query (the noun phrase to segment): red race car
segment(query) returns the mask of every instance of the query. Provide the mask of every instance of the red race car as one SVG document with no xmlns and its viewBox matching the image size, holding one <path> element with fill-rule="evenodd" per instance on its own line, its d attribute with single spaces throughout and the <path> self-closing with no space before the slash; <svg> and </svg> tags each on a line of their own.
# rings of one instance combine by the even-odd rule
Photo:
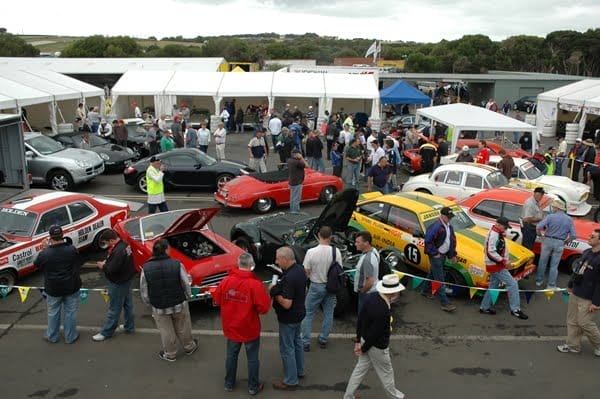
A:
<svg viewBox="0 0 600 399">
<path fill-rule="evenodd" d="M 255 173 L 237 177 L 223 185 L 215 194 L 215 200 L 227 207 L 240 208 L 251 208 L 257 213 L 267 213 L 275 207 L 289 204 L 290 198 L 290 192 L 288 182 L 288 170 L 283 170 L 263 173 Z M 302 191 L 301 202 L 320 201 L 326 204 L 338 192 L 343 189 L 343 182 L 339 177 L 318 172 L 312 169 L 306 168 Z"/>
<path fill-rule="evenodd" d="M 230 270 L 238 266 L 238 258 L 244 251 L 239 247 L 212 231 L 206 224 L 221 210 L 218 208 L 207 208 L 203 209 L 195 209 L 177 210 L 136 217 L 123 221 L 114 228 L 121 237 L 129 243 L 132 249 L 135 267 L 139 271 L 145 263 L 151 258 L 153 246 L 156 241 L 163 238 L 168 240 L 170 245 L 169 255 L 173 258 L 181 261 L 191 278 L 192 285 L 200 287 L 200 295 L 209 292 L 209 288 L 217 285 L 221 280 L 225 278 Z"/>
<path fill-rule="evenodd" d="M 35 270 L 33 262 L 39 252 L 43 249 L 48 236 L 47 232 L 52 225 L 61 225 L 66 239 L 71 241 L 79 249 L 90 246 L 102 249 L 103 244 L 99 239 L 102 232 L 129 217 L 130 208 L 127 203 L 110 199 L 75 193 L 43 190 L 33 190 L 17 197 L 13 200 L 0 205 L 0 285 L 9 286 L 2 289 L 9 293 L 17 279 Z"/>
<path fill-rule="evenodd" d="M 416 174 L 421 170 L 421 157 L 418 149 L 403 150 L 402 157 L 402 165 L 408 172 Z M 467 145 L 470 149 L 470 153 L 475 157 L 478 151 L 479 139 L 459 139 L 457 142 L 457 152 L 460 152 L 463 146 Z M 531 154 L 519 148 L 506 148 L 507 154 L 517 158 L 531 158 Z M 490 140 L 486 140 L 487 145 L 491 155 L 498 155 L 498 153 L 502 147 L 502 145 Z M 428 139 L 424 136 L 420 136 L 424 139 Z M 437 146 L 436 142 L 431 144 L 433 144 Z"/>
</svg>

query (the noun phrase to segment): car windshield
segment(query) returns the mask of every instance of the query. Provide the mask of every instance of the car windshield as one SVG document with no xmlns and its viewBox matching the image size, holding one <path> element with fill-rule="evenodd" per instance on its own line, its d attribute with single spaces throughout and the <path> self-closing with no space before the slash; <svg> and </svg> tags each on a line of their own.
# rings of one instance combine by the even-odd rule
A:
<svg viewBox="0 0 600 399">
<path fill-rule="evenodd" d="M 47 155 L 55 153 L 60 151 L 64 149 L 63 145 L 57 141 L 53 139 L 43 135 L 39 135 L 27 140 L 27 144 L 34 148 L 38 152 L 43 155 Z"/>
<path fill-rule="evenodd" d="M 201 151 L 198 151 L 198 157 L 200 161 L 200 163 L 204 165 L 209 166 L 213 165 L 217 163 L 217 160 L 208 155 Z"/>
<path fill-rule="evenodd" d="M 468 229 L 476 225 L 472 220 L 461 208 L 457 206 L 453 206 L 452 210 L 455 216 L 451 219 L 450 223 L 453 227 L 455 231 L 459 231 L 464 229 Z M 426 230 L 439 218 L 439 209 L 433 217 L 432 212 L 428 212 L 425 216 L 429 218 L 423 222 L 424 223 Z"/>
<path fill-rule="evenodd" d="M 189 212 L 189 208 L 185 210 L 180 210 L 167 212 L 163 212 L 143 217 L 138 219 L 134 219 L 126 223 L 124 227 L 132 239 L 139 240 L 150 240 L 163 233 L 178 219 L 185 213 Z"/>
<path fill-rule="evenodd" d="M 107 144 L 109 142 L 95 134 L 90 134 L 89 137 L 90 146 L 93 147 L 103 146 Z M 81 144 L 83 136 L 81 135 L 75 135 L 77 136 L 73 136 L 73 142 L 75 146 L 79 147 Z"/>
<path fill-rule="evenodd" d="M 0 210 L 0 232 L 12 235 L 24 237 L 30 237 L 37 217 L 36 213 L 10 208 L 2 208 Z"/>
<path fill-rule="evenodd" d="M 147 130 L 142 126 L 144 125 L 140 125 L 134 124 L 136 125 L 126 125 L 126 127 L 128 131 L 128 136 L 131 137 L 145 137 L 147 133 Z"/>
<path fill-rule="evenodd" d="M 527 180 L 534 180 L 538 178 L 542 175 L 541 171 L 532 163 L 530 161 L 526 161 L 521 167 L 521 169 Z"/>
<path fill-rule="evenodd" d="M 508 184 L 508 180 L 500 171 L 496 171 L 489 174 L 486 179 L 491 189 L 492 188 L 496 188 L 500 187 L 505 186 Z"/>
</svg>

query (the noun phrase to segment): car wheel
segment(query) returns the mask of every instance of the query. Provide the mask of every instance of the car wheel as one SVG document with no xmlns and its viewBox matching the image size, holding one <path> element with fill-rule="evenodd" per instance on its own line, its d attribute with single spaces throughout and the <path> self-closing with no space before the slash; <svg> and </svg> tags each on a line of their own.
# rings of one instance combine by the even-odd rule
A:
<svg viewBox="0 0 600 399">
<path fill-rule="evenodd" d="M 142 158 L 142 151 L 139 146 L 135 145 L 130 149 L 132 149 L 134 153 L 133 156 L 133 160 L 136 161 L 137 161 Z"/>
<path fill-rule="evenodd" d="M 216 186 L 217 190 L 221 189 L 221 187 L 234 178 L 234 176 L 230 174 L 221 174 L 217 176 L 216 182 Z"/>
<path fill-rule="evenodd" d="M 415 190 L 417 192 L 429 194 L 431 195 L 432 194 L 429 190 L 422 188 L 420 188 Z"/>
<path fill-rule="evenodd" d="M 444 270 L 446 276 L 445 281 L 451 284 L 456 284 L 456 285 L 450 285 L 446 286 L 447 291 L 448 295 L 455 297 L 463 297 L 467 295 L 468 289 L 464 287 L 460 287 L 456 286 L 457 285 L 466 286 L 466 282 L 464 278 L 461 273 L 456 270 L 452 268 L 445 267 Z"/>
<path fill-rule="evenodd" d="M 104 229 L 100 231 L 95 235 L 92 245 L 92 248 L 98 251 L 103 251 L 107 249 L 108 248 L 108 244 L 104 241 L 100 240 L 105 231 L 109 230 L 108 229 Z"/>
<path fill-rule="evenodd" d="M 1 272 L 0 273 L 0 285 L 4 286 L 5 287 L 0 287 L 0 291 L 2 291 L 2 296 L 6 296 L 7 295 L 11 292 L 16 281 L 16 274 L 13 272 L 9 270 L 5 270 Z"/>
<path fill-rule="evenodd" d="M 564 266 L 564 271 L 568 273 L 568 274 L 572 274 L 573 272 L 573 266 L 576 261 L 582 256 L 578 255 L 572 255 L 565 261 Z"/>
<path fill-rule="evenodd" d="M 253 203 L 252 208 L 256 213 L 263 214 L 268 212 L 272 210 L 274 206 L 274 203 L 272 199 L 268 198 L 259 198 Z"/>
<path fill-rule="evenodd" d="M 52 172 L 49 176 L 48 181 L 48 185 L 53 189 L 59 191 L 68 191 L 72 188 L 74 184 L 71 175 L 67 172 L 63 170 L 59 170 Z"/>
<path fill-rule="evenodd" d="M 146 177 L 144 173 L 142 173 L 138 176 L 137 181 L 136 188 L 140 191 L 144 193 L 147 193 L 147 184 Z"/>
<path fill-rule="evenodd" d="M 321 190 L 319 199 L 321 203 L 327 204 L 334 196 L 336 192 L 336 188 L 333 186 L 326 186 Z"/>
</svg>

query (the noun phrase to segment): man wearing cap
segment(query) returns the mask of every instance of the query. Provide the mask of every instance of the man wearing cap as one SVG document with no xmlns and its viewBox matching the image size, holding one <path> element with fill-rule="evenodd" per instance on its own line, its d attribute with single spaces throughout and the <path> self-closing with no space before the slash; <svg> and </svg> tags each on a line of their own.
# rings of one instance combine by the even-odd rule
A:
<svg viewBox="0 0 600 399">
<path fill-rule="evenodd" d="M 79 293 L 81 286 L 80 271 L 83 261 L 76 248 L 64 238 L 62 228 L 57 225 L 52 225 L 49 230 L 48 246 L 41 251 L 34 262 L 34 266 L 42 271 L 44 276 L 44 288 L 46 295 L 48 324 L 45 339 L 51 343 L 56 343 L 59 339 L 61 312 L 64 308 L 64 317 L 63 322 L 65 343 L 69 344 L 75 342 L 79 337 L 76 326 L 77 312 L 80 300 Z"/>
<path fill-rule="evenodd" d="M 524 202 L 521 213 L 521 219 L 522 245 L 532 250 L 537 235 L 536 230 L 536 224 L 543 219 L 544 215 L 542 211 L 544 207 L 541 201 L 545 193 L 544 189 L 541 187 L 536 187 L 532 196 Z"/>
<path fill-rule="evenodd" d="M 256 136 L 251 139 L 248 144 L 249 163 L 249 167 L 260 173 L 265 173 L 267 170 L 265 159 L 267 153 L 267 149 L 264 137 L 264 128 L 258 128 L 256 132 Z"/>
<path fill-rule="evenodd" d="M 290 211 L 295 212 L 300 212 L 300 205 L 302 194 L 302 186 L 304 179 L 305 173 L 304 169 L 309 166 L 305 159 L 304 159 L 300 150 L 295 147 L 291 152 L 291 156 L 287 161 L 289 179 L 288 181 L 290 189 Z"/>
<path fill-rule="evenodd" d="M 455 264 L 456 260 L 456 239 L 453 227 L 450 223 L 450 219 L 455 215 L 450 207 L 443 207 L 440 211 L 440 217 L 428 227 L 425 236 L 425 253 L 428 255 L 430 263 L 430 269 L 426 280 L 423 285 L 421 295 L 433 300 L 434 296 L 431 291 L 431 280 L 442 283 L 445 281 L 443 268 L 446 258 Z M 447 297 L 445 286 L 442 284 L 437 290 L 435 294 L 439 296 L 442 310 L 448 312 L 452 312 L 456 310 L 456 306 L 450 303 Z"/>
<path fill-rule="evenodd" d="M 506 268 L 509 263 L 509 256 L 504 236 L 506 229 L 510 227 L 507 217 L 499 217 L 491 228 L 486 237 L 485 246 L 485 260 L 486 270 L 489 275 L 490 281 L 488 289 L 485 294 L 480 305 L 480 314 L 496 315 L 496 311 L 491 306 L 491 297 L 490 290 L 496 290 L 502 282 L 508 292 L 509 304 L 511 311 L 511 315 L 523 320 L 529 319 L 527 315 L 521 311 L 518 284 Z"/>
<path fill-rule="evenodd" d="M 391 331 L 391 305 L 405 288 L 400 282 L 397 274 L 387 274 L 376 285 L 376 292 L 369 294 L 366 299 L 363 307 L 358 316 L 354 352 L 358 357 L 358 361 L 351 375 L 344 394 L 343 399 L 356 399 L 355 393 L 371 367 L 374 368 L 388 398 L 399 399 L 405 398 L 404 394 L 396 388 L 393 368 L 391 360 L 389 347 Z"/>
<path fill-rule="evenodd" d="M 470 152 L 470 147 L 466 145 L 462 147 L 462 151 L 457 155 L 456 162 L 474 162 L 474 159 Z"/>
<path fill-rule="evenodd" d="M 550 268 L 547 289 L 556 289 L 556 282 L 558 274 L 558 267 L 564 248 L 564 244 L 576 239 L 576 233 L 572 219 L 565 213 L 566 209 L 565 203 L 560 198 L 553 201 L 551 206 L 554 211 L 537 224 L 536 230 L 541 239 L 541 251 L 537 270 L 536 281 L 536 286 L 540 287 L 543 285 L 545 272 L 548 265 L 548 261 L 550 261 Z"/>
<path fill-rule="evenodd" d="M 152 156 L 150 159 L 150 164 L 146 171 L 146 178 L 148 202 L 148 213 L 151 214 L 155 213 L 157 206 L 160 212 L 167 212 L 168 209 L 164 193 L 164 182 L 163 184 L 165 166 L 162 164 L 160 159 L 156 156 Z"/>
</svg>

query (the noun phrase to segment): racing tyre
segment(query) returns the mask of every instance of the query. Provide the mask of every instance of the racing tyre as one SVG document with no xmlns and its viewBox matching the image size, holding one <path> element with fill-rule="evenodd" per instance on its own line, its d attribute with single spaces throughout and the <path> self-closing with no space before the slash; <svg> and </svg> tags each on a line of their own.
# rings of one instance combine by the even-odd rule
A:
<svg viewBox="0 0 600 399">
<path fill-rule="evenodd" d="M 68 191 L 72 189 L 74 184 L 73 180 L 71 176 L 67 171 L 63 170 L 56 170 L 51 173 L 48 178 L 48 185 L 53 189 L 59 191 Z"/>
<path fill-rule="evenodd" d="M 217 176 L 216 183 L 216 188 L 217 190 L 221 189 L 221 187 L 234 178 L 234 176 L 230 174 L 228 174 L 224 173 L 226 174 L 221 174 Z"/>
<path fill-rule="evenodd" d="M 319 199 L 321 203 L 326 204 L 333 198 L 336 192 L 336 188 L 332 186 L 326 186 L 321 190 L 320 194 Z"/>
<path fill-rule="evenodd" d="M 141 192 L 143 193 L 147 193 L 147 184 L 146 177 L 144 173 L 143 173 L 139 175 L 137 179 L 136 189 Z"/>
<path fill-rule="evenodd" d="M 274 208 L 274 203 L 272 199 L 268 198 L 259 198 L 253 203 L 252 207 L 253 211 L 257 213 L 262 214 L 266 213 L 270 211 Z"/>
<path fill-rule="evenodd" d="M 462 286 L 466 286 L 466 282 L 464 278 L 457 270 L 450 268 L 444 267 L 445 279 L 447 283 L 460 285 Z M 448 285 L 444 288 L 447 290 L 447 295 L 454 297 L 463 297 L 467 296 L 468 289 L 464 287 L 459 287 L 452 285 Z"/>
<path fill-rule="evenodd" d="M 16 281 L 16 274 L 10 270 L 0 271 L 0 286 L 4 287 L 0 287 L 0 291 L 2 291 L 3 296 L 7 295 L 11 292 Z"/>
<path fill-rule="evenodd" d="M 103 251 L 107 249 L 108 247 L 107 243 L 101 240 L 101 238 L 105 231 L 109 230 L 108 229 L 104 229 L 100 231 L 99 231 L 94 238 L 92 245 L 92 249 L 99 251 Z"/>
</svg>

